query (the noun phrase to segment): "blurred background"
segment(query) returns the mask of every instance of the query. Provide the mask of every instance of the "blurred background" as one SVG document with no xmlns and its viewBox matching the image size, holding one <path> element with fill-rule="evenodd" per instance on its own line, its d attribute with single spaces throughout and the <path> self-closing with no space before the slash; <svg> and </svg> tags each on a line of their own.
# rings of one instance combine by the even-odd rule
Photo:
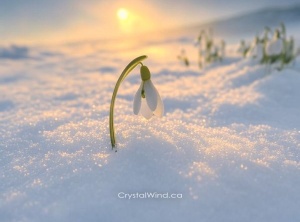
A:
<svg viewBox="0 0 300 222">
<path fill-rule="evenodd" d="M 157 0 L 146 0 L 142 1 L 132 0 L 125 1 L 115 0 L 110 1 L 98 0 L 87 0 L 83 1 L 79 0 L 29 0 L 25 1 L 21 0 L 0 0 L 0 33 L 1 37 L 0 44 L 29 44 L 58 43 L 88 40 L 109 39 L 146 33 L 154 31 L 179 28 L 180 27 L 194 26 L 245 14 L 268 8 L 292 8 L 300 4 L 300 0 L 287 0 L 283 1 L 269 0 L 254 0 L 250 1 L 242 0 L 230 0 L 226 1 L 216 0 L 204 1 L 206 0 L 193 0 L 175 1 L 167 0 L 163 1 Z"/>
</svg>

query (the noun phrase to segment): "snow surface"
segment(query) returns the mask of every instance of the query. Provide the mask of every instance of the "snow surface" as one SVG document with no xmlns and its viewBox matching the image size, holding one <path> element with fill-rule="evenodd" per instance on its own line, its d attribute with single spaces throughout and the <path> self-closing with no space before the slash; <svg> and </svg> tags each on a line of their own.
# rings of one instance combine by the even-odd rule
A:
<svg viewBox="0 0 300 222">
<path fill-rule="evenodd" d="M 189 56 L 196 58 L 196 50 L 187 39 L 172 37 L 137 42 L 125 40 L 92 42 L 51 46 L 3 46 L 0 51 L 0 139 L 0 221 L 109 221 L 152 221 L 244 221 L 300 221 L 300 115 L 300 67 L 298 59 L 294 65 L 283 71 L 269 71 L 254 61 L 241 59 L 234 54 L 237 45 L 230 45 L 227 51 L 228 57 L 221 63 L 210 66 L 200 71 L 193 60 L 191 68 L 186 68 L 175 58 L 181 47 L 187 48 Z M 133 58 L 147 53 L 149 57 L 144 63 L 152 71 L 152 80 L 164 100 L 165 116 L 161 119 L 154 117 L 149 121 L 132 113 L 133 97 L 140 84 L 139 70 L 135 69 L 121 85 L 115 107 L 115 123 L 118 148 L 118 153 L 111 151 L 108 124 L 110 99 L 117 79 L 124 68 Z M 133 194 L 137 192 L 178 193 L 183 195 L 181 199 L 121 199 L 117 197 L 120 192 Z"/>
</svg>

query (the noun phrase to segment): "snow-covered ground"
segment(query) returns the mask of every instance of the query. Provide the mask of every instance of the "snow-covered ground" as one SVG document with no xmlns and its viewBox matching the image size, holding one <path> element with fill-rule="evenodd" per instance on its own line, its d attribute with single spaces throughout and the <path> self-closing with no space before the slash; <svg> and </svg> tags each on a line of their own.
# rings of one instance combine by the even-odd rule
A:
<svg viewBox="0 0 300 222">
<path fill-rule="evenodd" d="M 0 221 L 110 221 L 188 221 L 250 221 L 300 221 L 300 189 L 300 59 L 293 66 L 280 72 L 268 72 L 266 68 L 248 59 L 244 60 L 233 54 L 235 45 L 229 45 L 227 51 L 228 57 L 222 62 L 200 71 L 194 62 L 190 68 L 185 67 L 175 58 L 181 47 L 186 48 L 190 57 L 196 58 L 195 50 L 188 38 L 172 36 L 172 38 L 157 38 L 138 42 L 125 40 L 90 42 L 50 46 L 3 46 L 0 51 Z M 148 121 L 132 113 L 133 97 L 140 84 L 139 69 L 135 69 L 120 87 L 115 109 L 115 123 L 118 148 L 118 153 L 111 151 L 108 124 L 110 99 L 116 82 L 121 72 L 132 59 L 143 54 L 150 56 L 144 62 L 152 73 L 152 79 L 165 104 L 165 116 L 160 119 L 155 117 Z M 179 198 L 142 198 L 145 192 L 177 194 Z M 140 198 L 131 199 L 119 198 L 139 192 Z M 299 29 L 288 30 L 288 34 L 299 33 Z"/>
</svg>

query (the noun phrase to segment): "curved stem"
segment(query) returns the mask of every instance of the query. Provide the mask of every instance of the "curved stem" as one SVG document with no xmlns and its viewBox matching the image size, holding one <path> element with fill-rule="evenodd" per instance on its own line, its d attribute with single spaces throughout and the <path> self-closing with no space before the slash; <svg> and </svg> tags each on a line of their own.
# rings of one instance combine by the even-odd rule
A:
<svg viewBox="0 0 300 222">
<path fill-rule="evenodd" d="M 114 105 L 118 90 L 122 82 L 135 67 L 139 64 L 140 64 L 142 60 L 146 59 L 148 57 L 145 55 L 138 57 L 129 63 L 123 71 L 120 76 L 118 80 L 114 89 L 111 101 L 110 109 L 109 122 L 110 137 L 111 141 L 112 149 L 115 148 L 116 144 L 115 134 L 114 125 Z"/>
</svg>

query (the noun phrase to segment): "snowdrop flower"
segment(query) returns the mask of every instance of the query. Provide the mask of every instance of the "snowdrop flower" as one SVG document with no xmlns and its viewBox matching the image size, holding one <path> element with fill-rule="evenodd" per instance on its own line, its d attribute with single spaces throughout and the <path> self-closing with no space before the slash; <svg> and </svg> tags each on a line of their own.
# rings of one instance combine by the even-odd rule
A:
<svg viewBox="0 0 300 222">
<path fill-rule="evenodd" d="M 276 56 L 281 54 L 283 50 L 283 41 L 280 37 L 280 33 L 277 29 L 274 34 L 273 39 L 269 42 L 267 43 L 266 48 L 266 53 L 269 55 Z"/>
<path fill-rule="evenodd" d="M 246 44 L 244 40 L 241 40 L 239 47 L 237 51 L 237 52 L 242 54 L 244 58 L 246 57 L 247 53 L 249 50 L 249 46 Z"/>
<path fill-rule="evenodd" d="M 260 61 L 263 57 L 263 52 L 264 48 L 262 43 L 259 40 L 257 36 L 253 42 L 250 53 L 250 57 L 256 58 L 255 59 Z"/>
<path fill-rule="evenodd" d="M 186 65 L 184 66 L 189 66 L 189 61 L 187 57 L 184 49 L 182 49 L 181 52 L 181 54 L 177 56 L 178 59 L 182 61 L 184 61 L 182 62 Z"/>
<path fill-rule="evenodd" d="M 136 58 L 129 63 L 125 68 L 118 79 L 112 95 L 109 116 L 109 127 L 112 149 L 116 149 L 116 141 L 114 123 L 114 107 L 115 101 L 117 97 L 118 90 L 121 84 L 130 73 L 136 66 L 141 65 L 141 73 L 142 83 L 135 96 L 134 102 L 134 106 L 133 110 L 135 114 L 142 114 L 146 119 L 150 119 L 154 115 L 161 117 L 164 111 L 164 107 L 161 99 L 156 89 L 153 85 L 152 81 L 150 80 L 151 76 L 149 69 L 140 62 L 148 57 L 144 55 Z"/>
<path fill-rule="evenodd" d="M 134 97 L 133 110 L 134 114 L 136 114 L 136 115 L 140 114 L 147 119 L 149 119 L 154 115 L 159 116 L 157 117 L 162 117 L 164 110 L 164 106 L 160 96 L 158 92 L 154 86 L 151 80 L 151 75 L 149 70 L 147 66 L 142 65 L 140 69 L 141 77 L 142 81 L 140 86 Z"/>
</svg>

